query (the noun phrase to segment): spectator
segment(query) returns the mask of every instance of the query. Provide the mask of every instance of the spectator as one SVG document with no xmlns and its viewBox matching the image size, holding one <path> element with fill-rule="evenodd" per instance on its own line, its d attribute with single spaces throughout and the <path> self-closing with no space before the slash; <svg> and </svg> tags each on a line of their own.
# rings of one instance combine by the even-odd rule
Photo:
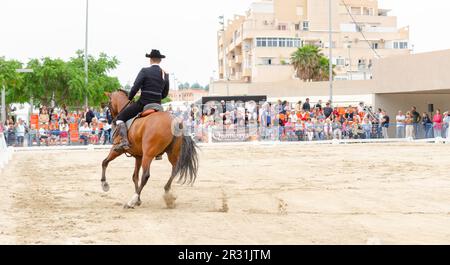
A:
<svg viewBox="0 0 450 265">
<path fill-rule="evenodd" d="M 6 133 L 7 135 L 7 145 L 10 146 L 15 146 L 16 142 L 16 132 L 14 127 L 14 123 L 11 121 L 9 121 Z"/>
<path fill-rule="evenodd" d="M 411 110 L 412 119 L 413 123 L 414 131 L 414 135 L 415 139 L 418 139 L 419 137 L 419 123 L 421 122 L 421 118 L 419 113 L 418 113 L 416 108 L 414 105 Z"/>
<path fill-rule="evenodd" d="M 332 123 L 333 135 L 334 139 L 337 139 L 342 140 L 342 133 L 341 126 L 340 122 L 336 119 L 334 119 Z"/>
<path fill-rule="evenodd" d="M 43 108 L 42 106 L 41 113 L 39 115 L 39 127 L 44 127 L 49 125 L 50 119 L 50 118 L 47 107 L 45 105 Z"/>
<path fill-rule="evenodd" d="M 328 102 L 327 101 L 326 106 L 323 110 L 323 113 L 326 119 L 330 118 L 333 112 L 333 108 L 332 110 L 330 103 Z"/>
<path fill-rule="evenodd" d="M 414 122 L 414 117 L 411 112 L 407 112 L 406 116 L 405 117 L 405 122 L 404 120 L 406 127 L 406 135 L 405 137 L 409 139 L 413 139 L 415 136 L 414 131 L 414 127 L 413 120 Z"/>
<path fill-rule="evenodd" d="M 40 127 L 39 132 L 39 141 L 41 142 L 43 141 L 47 147 L 49 144 L 48 139 L 49 141 L 49 134 L 47 130 L 47 125 L 43 125 L 45 126 Z"/>
<path fill-rule="evenodd" d="M 327 118 L 325 121 L 324 126 L 324 136 L 326 140 L 331 140 L 333 137 L 333 131 L 332 127 L 331 120 Z"/>
<path fill-rule="evenodd" d="M 106 143 L 112 144 L 111 137 L 111 130 L 112 130 L 111 126 L 108 122 L 104 121 L 103 124 L 104 124 L 103 129 L 103 136 L 104 138 L 103 145 L 106 145 Z"/>
<path fill-rule="evenodd" d="M 364 138 L 367 139 L 371 139 L 372 125 L 372 124 L 369 119 L 370 118 L 365 117 L 363 120 L 362 127 L 362 129 L 364 133 Z"/>
<path fill-rule="evenodd" d="M 88 122 L 84 122 L 82 127 L 80 128 L 79 129 L 80 136 L 80 140 L 83 140 L 84 144 L 84 145 L 88 145 L 91 132 L 92 132 L 91 128 L 89 126 Z"/>
<path fill-rule="evenodd" d="M 18 122 L 15 126 L 16 138 L 17 142 L 17 146 L 22 147 L 23 147 L 26 130 L 26 127 L 22 119 L 19 118 Z"/>
<path fill-rule="evenodd" d="M 69 126 L 67 122 L 68 121 L 63 121 L 63 122 L 60 127 L 60 143 L 63 144 L 68 144 L 69 140 Z"/>
<path fill-rule="evenodd" d="M 88 124 L 89 125 L 90 125 L 93 119 L 94 117 L 95 119 L 95 115 L 91 108 L 88 107 L 86 110 L 85 117 L 84 115 L 85 120 Z"/>
<path fill-rule="evenodd" d="M 303 105 L 302 109 L 307 112 L 310 112 L 311 108 L 309 100 L 310 102 L 310 100 L 311 99 L 307 98 L 305 103 Z"/>
<path fill-rule="evenodd" d="M 316 103 L 315 108 L 320 109 L 318 110 L 322 110 L 322 100 L 319 100 L 317 104 Z"/>
<path fill-rule="evenodd" d="M 437 139 L 438 137 L 442 138 L 442 133 L 443 117 L 440 113 L 440 109 L 437 109 L 434 116 L 433 117 L 433 121 L 434 135 Z"/>
<path fill-rule="evenodd" d="M 39 132 L 36 128 L 36 125 L 34 124 L 32 124 L 30 129 L 28 133 L 28 146 L 33 146 L 33 142 L 36 142 L 37 145 L 40 146 L 40 141 Z"/>
<path fill-rule="evenodd" d="M 381 112 L 382 116 L 382 120 L 381 124 L 382 128 L 382 134 L 384 139 L 388 139 L 389 137 L 388 133 L 388 129 L 390 125 L 390 118 L 387 114 L 386 111 L 383 111 Z"/>
<path fill-rule="evenodd" d="M 431 119 L 428 114 L 424 112 L 422 115 L 422 125 L 424 129 L 424 138 L 433 138 L 433 132 L 432 127 L 433 129 L 433 123 Z"/>
<path fill-rule="evenodd" d="M 402 111 L 399 111 L 397 116 L 396 117 L 396 137 L 399 138 L 405 138 L 405 122 L 406 118 L 405 115 L 403 115 Z M 407 136 L 406 138 L 408 138 Z"/>
<path fill-rule="evenodd" d="M 450 112 L 446 112 L 444 115 L 443 123 L 445 128 L 446 128 L 446 133 L 444 135 L 445 138 L 450 139 Z"/>
<path fill-rule="evenodd" d="M 49 136 L 50 134 L 49 143 L 51 145 L 56 145 L 56 142 L 60 140 L 60 131 L 58 127 L 54 124 L 51 124 L 50 127 Z"/>
<path fill-rule="evenodd" d="M 311 118 L 308 118 L 306 123 L 305 124 L 305 128 L 308 141 L 312 141 L 314 137 L 314 125 Z"/>
</svg>

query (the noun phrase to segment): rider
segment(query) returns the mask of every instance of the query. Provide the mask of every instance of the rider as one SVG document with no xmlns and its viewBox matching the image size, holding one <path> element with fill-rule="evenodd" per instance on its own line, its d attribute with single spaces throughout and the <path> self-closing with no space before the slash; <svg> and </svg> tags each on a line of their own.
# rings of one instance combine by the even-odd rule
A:
<svg viewBox="0 0 450 265">
<path fill-rule="evenodd" d="M 138 101 L 131 104 L 119 114 L 116 122 L 117 128 L 121 138 L 121 142 L 116 148 L 117 151 L 128 150 L 130 149 L 130 145 L 128 141 L 126 121 L 135 117 L 138 113 L 142 112 L 145 105 L 153 103 L 161 104 L 161 101 L 168 96 L 169 88 L 169 75 L 163 71 L 159 65 L 165 56 L 161 54 L 159 50 L 152 50 L 150 54 L 146 54 L 146 57 L 150 59 L 151 66 L 147 68 L 143 68 L 139 73 L 134 84 L 129 94 L 129 101 L 133 100 L 138 91 L 141 90 L 141 95 Z"/>
</svg>

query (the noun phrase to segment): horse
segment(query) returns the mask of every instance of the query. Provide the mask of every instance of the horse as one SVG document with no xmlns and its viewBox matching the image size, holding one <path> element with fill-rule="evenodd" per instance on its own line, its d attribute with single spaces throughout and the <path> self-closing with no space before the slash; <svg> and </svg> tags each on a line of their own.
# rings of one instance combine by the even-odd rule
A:
<svg viewBox="0 0 450 265">
<path fill-rule="evenodd" d="M 172 170 L 171 175 L 167 183 L 164 187 L 165 193 L 164 198 L 168 208 L 174 208 L 176 198 L 171 193 L 171 186 L 175 177 L 179 175 L 178 183 L 185 184 L 193 184 L 196 180 L 198 169 L 198 161 L 197 146 L 190 136 L 183 135 L 181 132 L 182 128 L 182 123 L 173 118 L 168 112 L 156 112 L 147 116 L 136 119 L 128 132 L 128 136 L 131 147 L 126 153 L 135 158 L 135 166 L 132 178 L 135 188 L 135 193 L 130 201 L 123 206 L 127 209 L 142 205 L 141 194 L 143 189 L 150 177 L 150 167 L 153 160 L 156 156 L 166 153 L 172 166 Z M 117 117 L 124 108 L 130 103 L 127 91 L 119 90 L 114 92 L 105 94 L 109 99 L 109 107 L 114 120 L 113 127 Z M 102 163 L 102 175 L 101 182 L 103 191 L 108 192 L 110 187 L 106 180 L 106 170 L 110 162 L 125 153 L 125 151 L 116 151 L 113 146 L 107 157 Z M 139 174 L 142 167 L 142 172 L 141 181 L 139 185 Z"/>
</svg>

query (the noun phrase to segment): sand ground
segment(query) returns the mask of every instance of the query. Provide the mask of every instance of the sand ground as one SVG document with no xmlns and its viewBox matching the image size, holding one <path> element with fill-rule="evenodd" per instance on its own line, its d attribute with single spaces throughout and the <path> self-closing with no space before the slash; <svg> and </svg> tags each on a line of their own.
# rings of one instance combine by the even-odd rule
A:
<svg viewBox="0 0 450 265">
<path fill-rule="evenodd" d="M 13 160 L 0 176 L 0 244 L 450 244 L 450 145 L 424 144 L 355 144 L 351 145 L 324 145 L 224 146 L 204 147 L 200 152 L 200 171 L 195 187 L 174 185 L 174 192 L 178 198 L 176 209 L 167 209 L 163 199 L 163 187 L 169 177 L 170 165 L 167 160 L 153 162 L 151 178 L 142 195 L 143 205 L 135 209 L 125 210 L 122 206 L 135 193 L 131 177 L 134 164 L 132 158 L 122 157 L 111 163 L 107 173 L 111 191 L 105 194 L 100 187 L 101 163 L 108 151 L 49 151 L 15 153 Z"/>
</svg>

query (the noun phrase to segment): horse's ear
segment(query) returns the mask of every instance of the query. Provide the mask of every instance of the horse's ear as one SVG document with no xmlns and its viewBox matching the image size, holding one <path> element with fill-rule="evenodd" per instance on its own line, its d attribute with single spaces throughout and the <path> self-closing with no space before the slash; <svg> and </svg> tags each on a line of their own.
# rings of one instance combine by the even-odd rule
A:
<svg viewBox="0 0 450 265">
<path fill-rule="evenodd" d="M 107 92 L 103 93 L 109 98 L 111 94 L 112 93 Z"/>
</svg>

